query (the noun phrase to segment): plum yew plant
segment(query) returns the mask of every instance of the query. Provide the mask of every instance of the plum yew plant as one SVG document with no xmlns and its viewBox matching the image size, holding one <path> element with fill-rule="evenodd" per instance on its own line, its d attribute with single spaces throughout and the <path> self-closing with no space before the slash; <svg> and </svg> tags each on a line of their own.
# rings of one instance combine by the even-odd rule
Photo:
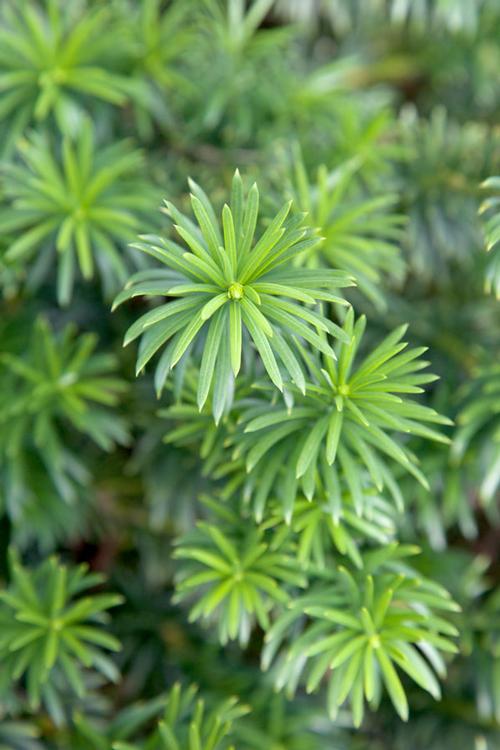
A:
<svg viewBox="0 0 500 750">
<path fill-rule="evenodd" d="M 274 603 L 287 603 L 288 597 L 281 585 L 285 582 L 297 586 L 305 585 L 305 581 L 294 561 L 290 544 L 270 545 L 265 538 L 265 528 L 242 522 L 237 516 L 226 511 L 221 518 L 222 523 L 218 525 L 200 522 L 194 532 L 186 534 L 174 554 L 177 559 L 190 561 L 181 567 L 181 574 L 177 587 L 177 600 L 181 601 L 189 595 L 191 591 L 201 593 L 200 586 L 205 585 L 203 595 L 190 611 L 190 620 L 207 619 L 218 609 L 217 617 L 220 638 L 223 643 L 236 638 L 245 646 L 248 642 L 255 619 L 264 630 L 270 626 L 269 613 Z"/>
<path fill-rule="evenodd" d="M 116 54 L 123 45 L 110 47 L 106 42 L 105 30 L 109 21 L 109 9 L 79 3 L 62 3 L 58 0 L 31 3 L 6 0 L 0 8 L 1 29 L 0 34 L 0 88 L 3 94 L 0 110 L 0 122 L 7 124 L 7 138 L 1 150 L 13 147 L 16 137 L 29 125 L 54 115 L 61 126 L 75 127 L 84 112 L 83 101 L 88 97 L 117 105 L 124 103 L 132 89 L 126 77 L 119 74 L 119 59 Z"/>
<path fill-rule="evenodd" d="M 81 593 L 103 582 L 103 576 L 88 573 L 85 565 L 69 568 L 51 557 L 30 574 L 21 564 L 15 552 L 10 553 L 11 586 L 0 592 L 0 619 L 1 625 L 0 652 L 3 666 L 2 685 L 3 691 L 25 677 L 27 696 L 32 707 L 37 708 L 42 698 L 55 718 L 59 715 L 60 697 L 57 692 L 69 689 L 82 696 L 86 690 L 82 672 L 83 668 L 96 669 L 115 682 L 118 678 L 116 667 L 103 651 L 117 651 L 120 647 L 119 642 L 98 625 L 107 622 L 105 615 L 107 610 L 121 603 L 121 596 L 112 594 L 94 594 L 81 597 Z M 62 678 L 58 685 L 56 674 Z"/>
<path fill-rule="evenodd" d="M 152 256 L 165 267 L 141 271 L 130 279 L 125 290 L 115 299 L 114 307 L 136 296 L 176 297 L 175 303 L 167 302 L 142 316 L 125 334 L 125 345 L 141 336 L 136 369 L 138 374 L 160 348 L 165 347 L 156 367 L 155 388 L 161 392 L 169 372 L 206 329 L 198 385 L 197 398 L 200 409 L 205 404 L 214 379 L 213 413 L 220 416 L 231 377 L 238 375 L 241 367 L 242 349 L 248 338 L 252 341 L 270 379 L 279 390 L 283 390 L 283 370 L 302 392 L 305 386 L 304 371 L 293 340 L 298 336 L 325 353 L 334 356 L 331 346 L 317 331 L 326 332 L 336 337 L 347 338 L 340 327 L 316 310 L 310 309 L 317 301 L 345 302 L 331 290 L 353 284 L 348 274 L 330 269 L 319 272 L 294 266 L 293 260 L 318 243 L 317 237 L 305 226 L 301 215 L 287 221 L 291 204 L 284 205 L 255 243 L 254 239 L 259 209 L 259 192 L 255 182 L 245 197 L 241 175 L 237 170 L 233 178 L 230 205 L 224 204 L 220 223 L 205 192 L 191 181 L 191 203 L 197 225 L 168 202 L 165 209 L 173 221 L 176 231 L 188 249 L 160 236 L 145 236 L 135 247 Z"/>
<path fill-rule="evenodd" d="M 60 149 L 43 135 L 36 133 L 18 146 L 21 163 L 5 165 L 4 190 L 9 202 L 0 213 L 0 227 L 11 239 L 5 256 L 7 261 L 33 262 L 27 276 L 34 286 L 53 271 L 54 260 L 57 265 L 57 296 L 60 304 L 67 305 L 72 297 L 75 279 L 79 274 L 87 281 L 94 276 L 96 269 L 101 277 L 104 291 L 108 293 L 126 278 L 127 265 L 122 248 L 137 230 L 139 214 L 148 208 L 147 196 L 152 194 L 146 185 L 144 194 L 137 193 L 137 174 L 143 163 L 143 155 L 126 142 L 115 143 L 102 149 L 96 147 L 92 124 L 86 120 L 75 142 L 68 137 L 64 138 Z"/>
<path fill-rule="evenodd" d="M 486 249 L 490 256 L 486 271 L 485 284 L 485 288 L 488 293 L 492 292 L 500 299 L 500 177 L 491 177 L 483 182 L 482 187 L 492 194 L 482 202 L 479 209 L 480 214 L 484 216 L 484 231 L 486 243 Z"/>
<path fill-rule="evenodd" d="M 363 718 L 364 700 L 376 707 L 383 683 L 397 712 L 404 719 L 408 719 L 408 703 L 395 664 L 435 698 L 441 697 L 439 685 L 430 663 L 438 673 L 443 674 L 444 664 L 438 651 L 457 651 L 456 645 L 448 637 L 458 635 L 458 630 L 433 610 L 456 611 L 457 607 L 446 590 L 432 582 L 415 576 L 408 567 L 398 565 L 398 558 L 413 553 L 411 549 L 387 545 L 385 549 L 367 553 L 363 562 L 363 574 L 354 574 L 342 565 L 326 581 L 295 601 L 267 632 L 263 657 L 265 666 L 273 659 L 287 637 L 287 633 L 293 632 L 293 642 L 286 648 L 286 656 L 279 663 L 276 682 L 293 694 L 304 668 L 307 674 L 306 691 L 312 692 L 328 672 L 327 706 L 330 717 L 334 720 L 340 707 L 349 696 L 355 726 L 359 726 Z M 423 653 L 416 646 L 426 643 Z M 292 627 L 296 622 L 299 626 L 298 631 Z"/>
<path fill-rule="evenodd" d="M 410 399 L 405 395 L 422 392 L 420 384 L 434 380 L 434 376 L 419 371 L 429 363 L 419 359 L 426 347 L 405 351 L 407 344 L 401 341 L 406 326 L 398 328 L 376 347 L 356 368 L 355 358 L 367 322 L 363 316 L 354 324 L 352 307 L 346 315 L 344 327 L 349 343 L 339 343 L 337 359 L 325 354 L 322 359 L 304 354 L 310 376 L 303 394 L 293 392 L 293 407 L 260 397 L 243 410 L 241 421 L 245 431 L 236 438 L 236 453 L 244 452 L 249 478 L 248 486 L 253 495 L 265 482 L 267 493 L 281 497 L 285 516 L 292 512 L 294 499 L 299 487 L 309 500 L 313 498 L 318 482 L 324 487 L 333 507 L 340 504 L 337 464 L 348 485 L 357 513 L 361 516 L 362 500 L 362 467 L 370 476 L 371 482 L 380 491 L 387 485 L 397 500 L 398 494 L 386 463 L 386 457 L 396 461 L 426 486 L 426 480 L 418 468 L 415 457 L 405 445 L 398 444 L 392 437 L 393 432 L 419 435 L 428 439 L 447 442 L 447 437 L 422 423 L 450 424 L 449 420 L 431 409 Z M 259 495 L 259 514 L 266 497 L 261 491 Z"/>
<path fill-rule="evenodd" d="M 27 282 L 35 289 L 53 270 L 54 261 L 57 266 L 57 299 L 62 306 L 71 302 L 75 279 L 79 276 L 88 281 L 98 272 L 105 292 L 111 293 L 127 276 L 127 241 L 132 239 L 139 226 L 139 216 L 146 210 L 152 197 L 150 187 L 137 178 L 143 165 L 143 154 L 125 141 L 100 148 L 96 145 L 92 124 L 86 120 L 76 138 L 65 137 L 60 146 L 44 134 L 36 132 L 18 144 L 20 163 L 7 163 L 4 167 L 4 189 L 8 204 L 0 211 L 0 229 L 10 240 L 5 256 L 6 261 L 28 263 Z"/>
<path fill-rule="evenodd" d="M 401 238 L 405 217 L 396 211 L 398 194 L 385 191 L 381 194 L 366 196 L 360 183 L 363 161 L 359 156 L 352 157 L 330 172 L 324 163 L 318 168 L 315 181 L 310 180 L 300 151 L 296 150 L 292 167 L 291 191 L 300 209 L 307 211 L 310 221 L 319 228 L 324 240 L 316 254 L 309 256 L 308 263 L 325 267 L 333 266 L 344 270 L 354 276 L 359 287 L 375 304 L 385 306 L 384 296 L 378 288 L 385 274 L 401 278 L 403 267 L 397 243 Z"/>
<path fill-rule="evenodd" d="M 158 391 L 184 355 L 198 362 L 196 400 L 201 413 L 213 388 L 212 410 L 216 429 L 233 379 L 242 369 L 242 346 L 252 345 L 270 384 L 257 382 L 258 390 L 233 402 L 240 426 L 225 441 L 233 451 L 236 470 L 241 472 L 238 456 L 243 453 L 248 479 L 242 477 L 246 502 L 255 496 L 254 522 L 220 505 L 220 499 L 208 503 L 219 524 L 204 521 L 183 536 L 173 556 L 183 561 L 176 587 L 176 601 L 196 597 L 188 619 L 216 620 L 221 644 L 236 638 L 245 646 L 256 621 L 274 645 L 273 633 L 295 634 L 295 642 L 276 683 L 293 693 L 309 652 L 304 645 L 314 641 L 310 655 L 321 654 L 307 686 L 316 689 L 327 671 L 332 670 L 328 701 L 331 718 L 349 696 L 355 725 L 363 718 L 363 697 L 375 708 L 383 683 L 400 717 L 408 719 L 407 699 L 393 662 L 436 698 L 439 694 L 438 682 L 413 644 L 424 642 L 441 674 L 445 667 L 438 650 L 455 652 L 455 644 L 443 635 L 456 636 L 456 629 L 425 606 L 455 610 L 448 593 L 432 582 L 419 581 L 404 565 L 397 573 L 379 577 L 380 590 L 375 590 L 371 571 L 406 552 L 391 545 L 363 556 L 345 530 L 336 535 L 343 504 L 351 502 L 355 517 L 366 519 L 355 535 L 370 538 L 368 512 L 373 500 L 366 488 L 388 489 L 397 505 L 401 500 L 390 459 L 427 487 L 410 447 L 396 439 L 397 432 L 446 443 L 450 439 L 426 423 L 451 424 L 449 419 L 410 398 L 436 377 L 422 372 L 429 363 L 420 359 L 426 347 L 406 350 L 405 326 L 399 327 L 356 363 L 366 324 L 364 315 L 356 321 L 349 305 L 342 327 L 332 321 L 328 312 L 334 304 L 344 310 L 347 301 L 330 290 L 350 283 L 351 277 L 334 269 L 307 269 L 300 257 L 314 251 L 319 241 L 305 226 L 302 214 L 287 222 L 291 205 L 287 202 L 256 240 L 259 194 L 254 183 L 245 200 L 241 175 L 234 173 L 230 205 L 224 204 L 220 226 L 211 203 L 200 187 L 191 181 L 191 203 L 197 226 L 167 201 L 166 209 L 188 250 L 161 236 L 145 236 L 137 246 L 163 265 L 137 273 L 115 300 L 115 306 L 139 296 L 163 298 L 164 302 L 144 314 L 126 331 L 125 344 L 141 336 L 136 370 L 138 374 L 157 351 L 165 346 L 156 369 L 155 384 Z M 317 598 L 313 592 L 297 598 L 300 587 L 314 587 L 315 569 L 299 535 L 300 570 L 294 561 L 293 542 L 265 512 L 267 498 L 279 499 L 283 521 L 290 525 L 299 489 L 311 504 L 324 503 L 333 526 L 330 543 L 353 560 L 362 573 L 354 577 L 339 566 L 349 585 L 336 594 L 335 581 L 328 585 L 329 566 L 324 566 L 326 579 Z M 166 413 L 192 421 L 185 431 L 181 425 L 168 439 L 204 438 L 195 410 L 187 404 Z M 314 522 L 306 526 L 310 547 L 323 529 Z M 311 622 L 304 636 L 296 639 L 295 618 Z M 273 611 L 287 605 L 292 608 L 271 625 Z M 230 497 L 241 493 L 241 483 L 232 483 Z M 325 653 L 319 649 L 318 635 L 325 636 Z M 314 626 L 315 616 L 325 625 Z M 333 348 L 328 337 L 338 339 Z"/>
<path fill-rule="evenodd" d="M 187 47 L 193 38 L 189 20 L 189 3 L 173 3 L 166 6 L 159 0 L 145 0 L 139 4 L 128 0 L 118 7 L 121 16 L 120 21 L 123 32 L 123 47 L 127 51 L 131 68 L 128 81 L 128 87 L 131 93 L 138 132 L 146 141 L 155 136 L 154 124 L 161 128 L 172 120 L 172 108 L 169 100 L 179 91 L 191 91 L 194 87 L 188 76 L 181 72 L 180 66 Z"/>
<path fill-rule="evenodd" d="M 479 490 L 479 498 L 487 505 L 493 505 L 500 483 L 500 363 L 480 367 L 473 380 L 463 390 L 460 409 L 457 419 L 458 423 L 452 446 L 452 454 L 456 460 L 460 461 L 464 459 L 474 441 L 480 446 L 479 455 L 481 482 Z"/>
<path fill-rule="evenodd" d="M 106 737 L 94 730 L 84 717 L 79 716 L 76 721 L 79 737 L 93 743 L 95 750 L 144 750 L 151 748 L 162 750 L 234 750 L 234 722 L 248 713 L 248 707 L 238 702 L 237 698 L 232 696 L 213 705 L 207 705 L 207 701 L 202 697 L 198 697 L 198 689 L 194 684 L 185 689 L 177 681 L 168 693 L 141 704 L 130 706 L 112 723 Z"/>
<path fill-rule="evenodd" d="M 208 106 L 199 105 L 204 101 L 206 90 L 195 76 L 189 78 L 195 85 L 193 95 L 196 117 L 188 117 L 188 131 L 195 137 L 201 133 L 212 132 L 230 143 L 244 143 L 251 132 L 279 115 L 289 90 L 282 69 L 293 60 L 291 45 L 291 29 L 286 27 L 264 28 L 263 23 L 273 7 L 273 0 L 257 0 L 247 7 L 241 0 L 221 4 L 218 0 L 205 0 L 196 19 L 199 30 L 196 46 L 191 47 L 191 64 L 194 70 L 206 65 L 206 77 L 203 83 L 214 90 Z M 266 72 L 265 77 L 261 74 L 263 67 Z M 270 54 L 271 49 L 279 54 Z"/>
<path fill-rule="evenodd" d="M 500 130 L 500 5 L 497 0 L 327 0 L 0 0 L 0 750 L 457 750 L 497 750 L 500 746 L 500 505 L 500 316 Z"/>
<path fill-rule="evenodd" d="M 13 522 L 30 527 L 32 534 L 40 533 L 30 519 L 30 500 L 45 491 L 51 498 L 45 501 L 45 513 L 49 512 L 51 502 L 57 498 L 53 512 L 56 517 L 61 513 L 61 504 L 76 505 L 79 487 L 90 483 L 89 471 L 80 455 L 81 440 L 74 439 L 77 434 L 95 443 L 101 450 L 110 451 L 117 444 L 127 444 L 129 435 L 125 421 L 110 409 L 117 406 L 128 384 L 114 375 L 116 360 L 112 354 L 96 352 L 97 338 L 92 332 L 78 336 L 74 325 L 68 324 L 63 330 L 55 333 L 46 318 L 37 318 L 26 350 L 17 354 L 12 351 L 0 354 L 1 413 L 0 456 L 0 500 Z M 68 440 L 68 433 L 73 435 L 73 440 Z M 41 477 L 38 469 L 43 468 Z"/>
</svg>

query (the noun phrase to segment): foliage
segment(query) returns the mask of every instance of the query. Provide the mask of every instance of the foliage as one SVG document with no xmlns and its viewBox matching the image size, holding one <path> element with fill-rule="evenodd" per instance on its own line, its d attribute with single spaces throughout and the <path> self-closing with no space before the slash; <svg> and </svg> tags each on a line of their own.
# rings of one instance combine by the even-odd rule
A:
<svg viewBox="0 0 500 750">
<path fill-rule="evenodd" d="M 500 367 L 497 363 L 490 366 L 479 369 L 475 378 L 464 388 L 463 405 L 458 416 L 458 428 L 454 438 L 452 450 L 454 456 L 459 459 L 463 458 L 472 441 L 476 440 L 481 446 L 481 452 L 486 451 L 487 457 L 486 465 L 487 469 L 483 476 L 479 490 L 480 497 L 486 503 L 493 502 L 500 484 Z"/>
<path fill-rule="evenodd" d="M 292 39 L 291 28 L 263 28 L 262 23 L 273 6 L 273 0 L 258 0 L 246 9 L 242 0 L 231 0 L 224 4 L 216 0 L 206 0 L 202 13 L 198 14 L 196 43 L 192 48 L 192 65 L 197 74 L 194 78 L 196 87 L 188 113 L 194 110 L 195 118 L 186 118 L 190 125 L 189 132 L 195 137 L 209 132 L 230 143 L 247 143 L 256 129 L 272 121 L 286 105 L 286 92 L 281 88 L 286 77 L 285 64 L 291 57 L 290 43 Z M 207 107 L 205 98 L 207 89 L 213 92 Z"/>
<path fill-rule="evenodd" d="M 481 237 L 477 219 L 477 183 L 485 177 L 498 148 L 497 138 L 485 125 L 472 122 L 462 126 L 452 120 L 443 108 L 436 107 L 429 118 L 418 120 L 414 110 L 406 110 L 401 122 L 403 138 L 407 147 L 413 154 L 413 158 L 402 163 L 400 167 L 406 188 L 403 199 L 409 219 L 408 234 L 406 244 L 410 264 L 427 284 L 432 280 L 448 284 L 457 265 L 468 268 L 473 274 L 475 261 L 481 245 Z"/>
<path fill-rule="evenodd" d="M 86 98 L 93 98 L 117 105 L 123 104 L 132 89 L 126 78 L 119 73 L 121 44 L 111 46 L 106 42 L 110 19 L 109 10 L 103 7 L 86 7 L 86 3 L 69 4 L 56 0 L 29 3 L 23 0 L 19 3 L 6 0 L 1 7 L 2 30 L 1 34 L 0 85 L 3 95 L 0 117 L 7 124 L 7 136 L 4 148 L 12 147 L 16 138 L 28 125 L 45 120 L 50 115 L 54 115 L 62 131 L 77 127 L 83 113 Z"/>
<path fill-rule="evenodd" d="M 424 422 L 447 424 L 448 420 L 427 407 L 408 399 L 403 395 L 422 392 L 420 385 L 433 380 L 434 376 L 418 372 L 429 363 L 418 359 L 426 348 L 418 348 L 402 353 L 407 344 L 400 342 L 406 330 L 404 325 L 390 334 L 354 368 L 354 363 L 367 321 L 362 316 L 355 324 L 353 313 L 348 311 L 343 329 L 350 343 L 339 343 L 337 361 L 327 354 L 322 359 L 304 353 L 309 372 L 305 395 L 293 389 L 293 406 L 286 407 L 263 398 L 256 399 L 243 412 L 244 434 L 236 439 L 236 455 L 243 452 L 249 477 L 247 484 L 255 498 L 257 514 L 261 515 L 267 496 L 272 492 L 282 500 L 284 517 L 290 517 L 299 487 L 310 501 L 313 497 L 319 484 L 328 498 L 333 515 L 338 517 L 340 504 L 338 467 L 348 486 L 357 514 L 362 515 L 362 468 L 367 471 L 373 484 L 381 491 L 387 484 L 397 503 L 399 497 L 395 482 L 385 458 L 390 458 L 412 474 L 425 486 L 427 481 L 418 468 L 415 457 L 408 447 L 395 441 L 392 432 L 418 435 L 425 438 L 445 442 L 447 438 Z"/>
<path fill-rule="evenodd" d="M 276 524 L 278 537 L 293 537 L 297 543 L 297 555 L 299 564 L 307 568 L 313 564 L 320 569 L 325 569 L 330 565 L 332 548 L 348 556 L 354 565 L 362 567 L 360 547 L 369 542 L 385 545 L 395 538 L 398 515 L 391 501 L 382 496 L 376 489 L 368 487 L 363 489 L 357 500 L 359 506 L 355 506 L 349 490 L 345 487 L 339 492 L 337 505 L 333 505 L 330 496 L 322 497 L 320 492 L 315 492 L 314 503 L 304 498 L 296 501 L 289 525 L 283 525 L 282 509 L 278 507 L 276 513 L 269 520 Z"/>
<path fill-rule="evenodd" d="M 265 630 L 270 624 L 269 614 L 274 605 L 287 603 L 288 597 L 283 588 L 284 583 L 300 586 L 305 582 L 294 561 L 290 549 L 273 547 L 265 537 L 265 529 L 243 521 L 226 510 L 215 506 L 220 513 L 222 522 L 218 524 L 199 522 L 196 530 L 182 537 L 174 555 L 178 559 L 187 560 L 188 564 L 180 565 L 177 587 L 177 601 L 189 596 L 191 592 L 197 592 L 199 599 L 190 611 L 190 621 L 202 618 L 206 620 L 215 614 L 221 643 L 238 638 L 242 645 L 247 644 L 255 621 Z"/>
<path fill-rule="evenodd" d="M 115 300 L 114 307 L 136 296 L 152 296 L 179 297 L 145 314 L 129 328 L 125 336 L 126 345 L 142 335 L 136 368 L 138 374 L 159 349 L 167 343 L 156 368 L 155 387 L 160 393 L 169 372 L 181 359 L 206 324 L 208 329 L 200 368 L 197 397 L 199 409 L 205 404 L 214 379 L 213 413 L 218 421 L 223 409 L 229 380 L 240 372 L 244 334 L 250 337 L 272 382 L 282 391 L 283 378 L 275 356 L 277 356 L 291 379 L 304 390 L 303 369 L 288 342 L 291 336 L 299 336 L 326 353 L 332 353 L 329 344 L 317 335 L 315 328 L 345 338 L 338 326 L 305 306 L 320 300 L 343 302 L 328 289 L 350 285 L 350 276 L 333 270 L 320 273 L 295 268 L 292 260 L 318 243 L 302 223 L 302 215 L 286 223 L 291 204 L 286 203 L 271 222 L 257 242 L 253 245 L 259 205 L 258 185 L 253 185 L 245 199 L 240 174 L 236 172 L 232 181 L 231 206 L 225 203 L 222 213 L 222 234 L 211 203 L 202 189 L 191 181 L 191 205 L 199 227 L 167 201 L 166 208 L 178 234 L 189 247 L 188 253 L 176 243 L 161 237 L 147 236 L 135 246 L 160 261 L 167 269 L 153 269 L 138 273 L 129 280 L 127 287 Z"/>
<path fill-rule="evenodd" d="M 139 227 L 139 214 L 150 206 L 151 190 L 137 182 L 137 172 L 142 166 L 142 155 L 127 142 L 115 143 L 100 149 L 96 148 L 92 125 L 86 120 L 75 142 L 66 136 L 59 151 L 44 134 L 37 132 L 20 142 L 19 153 L 23 160 L 21 164 L 10 163 L 4 166 L 5 178 L 4 190 L 9 203 L 0 211 L 0 229 L 12 238 L 6 253 L 7 261 L 28 261 L 37 258 L 28 274 L 29 285 L 34 288 L 51 272 L 53 262 L 57 261 L 57 296 L 59 304 L 66 305 L 71 301 L 75 279 L 78 273 L 86 280 L 93 279 L 96 266 L 107 295 L 127 276 L 127 266 L 120 248 L 122 243 L 133 236 Z"/>
<path fill-rule="evenodd" d="M 399 277 L 403 269 L 398 253 L 397 241 L 401 239 L 401 225 L 405 218 L 394 211 L 398 195 L 394 193 L 388 193 L 386 189 L 373 196 L 364 194 L 357 184 L 363 163 L 362 158 L 354 157 L 330 171 L 323 163 L 318 169 L 315 182 L 310 183 L 301 155 L 297 154 L 294 163 L 294 191 L 299 207 L 307 212 L 311 222 L 318 227 L 325 240 L 319 248 L 319 255 L 326 260 L 326 267 L 332 265 L 346 271 L 355 278 L 360 289 L 376 304 L 384 305 L 384 297 L 377 288 L 383 275 L 392 274 Z"/>
<path fill-rule="evenodd" d="M 325 741 L 332 741 L 335 748 L 344 748 L 341 729 L 322 719 L 322 709 L 316 708 L 313 721 L 311 721 L 311 711 L 304 700 L 295 700 L 292 705 L 282 693 L 277 693 L 269 689 L 252 692 L 252 713 L 235 724 L 235 730 L 240 746 L 245 750 L 257 750 L 265 743 L 271 742 L 277 747 L 285 747 L 290 750 L 320 750 L 325 747 Z"/>
<path fill-rule="evenodd" d="M 134 79 L 134 110 L 138 131 L 142 138 L 147 140 L 154 136 L 154 124 L 161 128 L 166 123 L 170 124 L 173 116 L 169 104 L 169 98 L 175 96 L 178 89 L 191 90 L 192 84 L 187 76 L 179 70 L 183 57 L 193 41 L 193 33 L 189 23 L 188 4 L 177 1 L 164 7 L 159 0 L 145 0 L 141 3 L 125 2 L 118 6 L 125 35 L 128 42 L 129 59 L 128 64 L 129 76 Z"/>
<path fill-rule="evenodd" d="M 486 251 L 491 254 L 486 271 L 485 288 L 488 293 L 492 292 L 500 299 L 500 254 L 499 250 L 500 242 L 500 210 L 497 209 L 500 205 L 500 178 L 493 177 L 486 180 L 482 185 L 483 188 L 493 191 L 493 195 L 483 201 L 480 207 L 480 213 L 485 215 L 484 226 L 484 230 L 486 242 Z"/>
<path fill-rule="evenodd" d="M 57 525 L 61 520 L 61 503 L 76 504 L 79 486 L 88 483 L 88 470 L 78 454 L 79 441 L 68 440 L 68 434 L 85 436 L 103 450 L 110 451 L 116 444 L 128 442 L 128 430 L 124 420 L 112 412 L 126 388 L 126 383 L 113 375 L 116 365 L 115 357 L 108 353 L 94 353 L 98 338 L 90 333 L 78 337 L 74 325 L 68 324 L 62 331 L 55 333 L 46 319 L 40 317 L 35 323 L 30 341 L 24 353 L 5 352 L 1 355 L 1 418 L 0 456 L 2 468 L 1 501 L 13 521 L 31 529 L 30 537 L 44 538 L 43 526 L 31 525 L 32 505 L 48 496 L 43 505 L 53 520 L 48 526 L 49 539 L 52 532 L 57 537 Z M 58 498 L 55 511 L 50 511 L 51 495 Z"/>
<path fill-rule="evenodd" d="M 12 722 L 8 721 L 1 724 L 0 729 L 0 747 L 3 750 L 40 750 L 41 746 L 37 739 L 39 734 L 35 728 L 24 722 Z"/>
<path fill-rule="evenodd" d="M 75 599 L 76 596 L 102 582 L 103 578 L 96 574 L 89 574 L 85 565 L 69 568 L 59 563 L 55 557 L 49 558 L 34 571 L 29 572 L 22 565 L 15 552 L 10 551 L 10 586 L 0 593 L 0 609 L 1 631 L 0 650 L 5 671 L 1 682 L 4 688 L 26 676 L 26 691 L 31 708 L 37 708 L 42 698 L 57 722 L 60 711 L 57 678 L 58 673 L 64 677 L 64 690 L 69 689 L 82 696 L 86 690 L 81 675 L 81 667 L 92 668 L 101 672 L 109 679 L 117 681 L 118 674 L 113 664 L 101 649 L 116 651 L 120 647 L 118 641 L 95 625 L 107 621 L 103 616 L 107 609 L 121 603 L 121 597 L 110 594 L 96 594 Z"/>
<path fill-rule="evenodd" d="M 248 712 L 247 707 L 238 703 L 236 698 L 232 697 L 209 706 L 204 698 L 197 697 L 198 689 L 193 683 L 184 689 L 177 681 L 168 693 L 145 702 L 127 707 L 111 720 L 106 733 L 106 738 L 95 729 L 85 716 L 79 715 L 76 720 L 78 735 L 86 748 L 90 742 L 96 750 L 111 748 L 113 750 L 179 750 L 184 747 L 188 750 L 198 750 L 202 748 L 209 750 L 236 750 L 231 742 L 233 722 Z M 155 725 L 149 730 L 153 720 Z"/>
<path fill-rule="evenodd" d="M 457 630 L 432 610 L 454 611 L 456 607 L 446 591 L 433 582 L 417 578 L 413 572 L 397 564 L 397 560 L 413 550 L 388 546 L 365 555 L 363 574 L 355 576 L 345 567 L 339 565 L 336 575 L 294 602 L 290 610 L 279 618 L 266 635 L 266 649 L 263 656 L 264 665 L 268 665 L 290 632 L 294 633 L 293 643 L 288 646 L 286 658 L 278 665 L 277 686 L 287 686 L 288 692 L 293 694 L 302 672 L 307 665 L 306 691 L 311 692 L 317 688 L 325 674 L 329 672 L 327 703 L 330 717 L 334 720 L 340 707 L 349 696 L 355 726 L 359 726 L 363 718 L 364 698 L 373 709 L 378 706 L 382 682 L 401 718 L 408 719 L 408 704 L 403 686 L 395 668 L 395 664 L 435 698 L 440 697 L 440 688 L 435 676 L 424 659 L 423 654 L 437 672 L 443 674 L 444 664 L 439 656 L 439 650 L 455 652 L 456 648 L 448 636 L 457 635 Z M 308 616 L 307 627 L 299 623 Z M 298 632 L 293 626 L 297 620 L 299 625 Z"/>
<path fill-rule="evenodd" d="M 499 513 L 498 229 L 500 6 L 497 0 L 251 0 L 0 0 L 0 746 L 10 750 L 456 750 L 497 750 L 500 744 Z"/>
</svg>

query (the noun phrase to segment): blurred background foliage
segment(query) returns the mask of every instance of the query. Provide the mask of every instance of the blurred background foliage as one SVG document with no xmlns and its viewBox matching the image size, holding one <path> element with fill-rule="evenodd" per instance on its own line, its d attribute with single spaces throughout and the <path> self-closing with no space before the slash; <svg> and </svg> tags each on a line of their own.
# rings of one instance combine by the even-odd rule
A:
<svg viewBox="0 0 500 750">
<path fill-rule="evenodd" d="M 500 747 L 500 314 L 500 181 L 500 2 L 487 0 L 0 0 L 0 573 L 5 593 L 0 605 L 0 748 L 15 750 L 199 749 L 340 750 L 495 750 Z M 299 498 L 293 525 L 279 536 L 280 507 L 271 508 L 262 527 L 237 500 L 242 466 L 235 460 L 229 472 L 223 446 L 235 439 L 237 413 L 225 413 L 217 430 L 207 409 L 198 414 L 194 374 L 175 375 L 158 402 L 150 373 L 134 380 L 134 351 L 121 345 L 124 331 L 149 305 L 140 297 L 110 315 L 110 302 L 130 273 L 145 267 L 141 254 L 128 246 L 137 234 L 161 230 L 167 223 L 158 210 L 163 197 L 188 210 L 188 174 L 221 206 L 237 165 L 249 185 L 257 177 L 264 211 L 270 216 L 291 196 L 326 240 L 309 259 L 312 268 L 333 265 L 357 276 L 358 287 L 342 292 L 370 322 L 365 335 L 372 346 L 405 321 L 410 345 L 430 347 L 426 355 L 440 379 L 426 391 L 426 404 L 455 421 L 446 431 L 450 445 L 410 440 L 430 491 L 401 469 L 397 477 L 405 512 L 381 495 L 369 500 L 378 513 L 362 529 L 346 499 L 342 535 L 331 538 L 318 510 Z M 407 725 L 396 718 L 387 695 L 356 730 L 350 708 L 343 705 L 333 723 L 327 716 L 323 692 L 308 696 L 300 685 L 293 700 L 273 691 L 273 675 L 259 671 L 259 654 L 271 603 L 268 581 L 255 586 L 255 615 L 235 619 L 229 600 L 209 630 L 197 622 L 203 611 L 189 595 L 189 576 L 200 571 L 190 555 L 194 545 L 217 546 L 212 529 L 226 528 L 238 551 L 260 544 L 255 569 L 301 587 L 296 558 L 322 568 L 343 553 L 355 564 L 363 547 L 397 538 L 424 551 L 412 564 L 417 572 L 445 586 L 462 608 L 450 618 L 459 633 L 459 653 L 449 664 L 440 703 L 404 679 L 411 715 Z M 29 659 L 50 599 L 56 613 L 70 596 L 81 595 L 79 564 L 86 564 L 96 606 L 81 605 L 76 619 L 101 619 L 101 610 L 114 606 L 106 628 L 74 625 L 76 643 L 49 635 L 39 664 Z M 25 641 L 9 642 L 9 618 L 25 617 Z M 234 403 L 246 403 L 250 383 L 239 380 Z M 14 544 L 32 575 L 14 557 L 9 569 L 6 549 Z M 40 698 L 39 688 L 55 662 L 58 666 Z M 248 355 L 247 376 L 258 366 Z M 120 642 L 120 653 L 101 655 Z M 231 639 L 249 644 L 243 652 Z"/>
</svg>

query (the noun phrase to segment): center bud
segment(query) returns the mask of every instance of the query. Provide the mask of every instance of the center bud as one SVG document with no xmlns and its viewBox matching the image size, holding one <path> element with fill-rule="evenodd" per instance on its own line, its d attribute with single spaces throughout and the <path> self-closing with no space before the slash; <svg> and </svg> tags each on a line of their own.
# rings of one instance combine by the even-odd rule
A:
<svg viewBox="0 0 500 750">
<path fill-rule="evenodd" d="M 228 288 L 227 293 L 229 298 L 232 299 L 237 300 L 241 299 L 244 295 L 244 286 L 238 282 L 233 282 Z"/>
</svg>

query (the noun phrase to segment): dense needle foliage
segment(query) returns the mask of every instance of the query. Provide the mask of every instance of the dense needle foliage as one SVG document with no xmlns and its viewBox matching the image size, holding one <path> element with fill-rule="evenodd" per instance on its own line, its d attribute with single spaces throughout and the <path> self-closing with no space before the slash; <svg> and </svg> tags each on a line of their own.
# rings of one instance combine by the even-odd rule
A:
<svg viewBox="0 0 500 750">
<path fill-rule="evenodd" d="M 0 0 L 0 750 L 497 750 L 500 746 L 500 132 L 500 6 L 497 0 L 148 0 Z"/>
</svg>

